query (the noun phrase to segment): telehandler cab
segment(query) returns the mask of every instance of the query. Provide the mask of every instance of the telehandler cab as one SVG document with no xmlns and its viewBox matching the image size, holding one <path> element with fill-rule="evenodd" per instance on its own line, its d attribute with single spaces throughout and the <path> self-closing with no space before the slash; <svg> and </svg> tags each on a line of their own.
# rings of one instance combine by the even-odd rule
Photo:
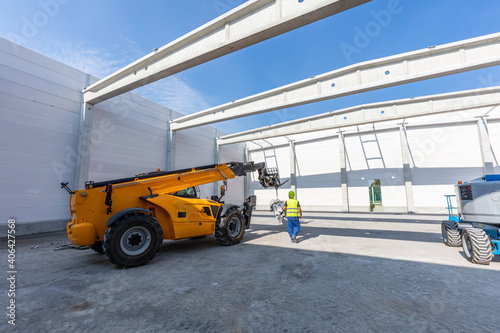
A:
<svg viewBox="0 0 500 333">
<path fill-rule="evenodd" d="M 224 164 L 204 166 L 174 171 L 158 171 L 141 174 L 132 177 L 95 183 L 91 181 L 86 182 L 84 190 L 71 191 L 65 182 L 60 185 L 70 193 L 70 203 L 71 221 L 67 225 L 67 232 L 70 242 L 77 246 L 91 246 L 94 251 L 105 254 L 106 258 L 117 267 L 133 267 L 145 264 L 157 254 L 164 239 L 176 240 L 186 238 L 198 237 L 213 234 L 221 245 L 232 245 L 240 243 L 246 230 L 250 225 L 252 210 L 256 203 L 256 196 L 251 194 L 241 206 L 224 204 L 221 200 L 226 189 L 227 180 L 255 171 L 259 171 L 259 180 L 263 187 L 271 180 L 265 168 L 265 163 L 247 163 L 232 162 Z M 224 181 L 220 197 L 212 196 L 211 200 L 198 198 L 196 186 L 217 181 Z"/>
</svg>

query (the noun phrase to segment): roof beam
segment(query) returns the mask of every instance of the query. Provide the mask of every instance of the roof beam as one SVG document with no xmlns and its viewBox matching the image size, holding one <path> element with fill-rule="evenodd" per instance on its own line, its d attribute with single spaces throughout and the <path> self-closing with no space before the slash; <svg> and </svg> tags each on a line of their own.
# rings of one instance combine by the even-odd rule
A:
<svg viewBox="0 0 500 333">
<path fill-rule="evenodd" d="M 469 124 L 477 125 L 477 119 L 468 119 L 470 120 L 459 119 L 461 120 L 445 121 L 435 123 L 419 124 L 409 124 L 405 123 L 404 126 L 406 129 L 419 128 L 427 128 L 433 126 L 443 126 L 463 124 Z M 342 132 L 343 136 L 346 137 L 355 135 L 366 134 L 389 130 L 400 129 L 402 125 L 401 123 L 378 129 L 365 129 L 348 132 Z M 262 146 L 255 142 L 250 142 L 260 147 L 256 148 L 248 148 L 248 152 L 265 151 L 263 150 L 275 149 L 281 147 L 289 147 L 289 142 L 276 143 L 269 146 Z M 332 133 L 318 137 L 295 140 L 294 141 L 296 145 L 304 143 L 313 142 L 326 139 L 335 138 L 339 136 L 339 132 L 333 133 Z M 488 118 L 488 122 L 500 122 L 500 118 Z"/>
<path fill-rule="evenodd" d="M 289 135 L 325 130 L 334 129 L 351 126 L 430 115 L 500 105 L 500 86 L 490 88 L 485 88 L 435 95 L 363 105 L 326 113 L 247 131 L 223 136 L 217 139 L 218 145 L 223 145 Z"/>
<path fill-rule="evenodd" d="M 179 130 L 281 109 L 340 97 L 388 87 L 434 78 L 492 66 L 500 65 L 500 33 L 489 35 L 467 40 L 420 50 L 365 62 L 346 67 L 258 94 L 173 120 L 171 124 L 172 130 Z"/>
<path fill-rule="evenodd" d="M 327 0 L 301 1 L 266 0 L 250 0 L 240 6 L 176 40 L 156 50 L 144 57 L 90 86 L 84 90 L 85 103 L 95 104 L 166 77 L 222 56 L 319 20 L 367 2 L 372 0 Z"/>
</svg>

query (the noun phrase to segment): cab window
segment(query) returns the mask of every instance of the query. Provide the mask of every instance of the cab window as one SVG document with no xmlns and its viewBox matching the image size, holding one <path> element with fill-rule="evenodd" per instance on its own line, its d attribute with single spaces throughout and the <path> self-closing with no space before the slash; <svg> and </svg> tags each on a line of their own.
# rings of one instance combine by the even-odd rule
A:
<svg viewBox="0 0 500 333">
<path fill-rule="evenodd" d="M 193 187 L 189 187 L 189 188 L 181 190 L 173 194 L 175 196 L 187 198 L 197 198 L 197 192 L 195 188 Z"/>
</svg>

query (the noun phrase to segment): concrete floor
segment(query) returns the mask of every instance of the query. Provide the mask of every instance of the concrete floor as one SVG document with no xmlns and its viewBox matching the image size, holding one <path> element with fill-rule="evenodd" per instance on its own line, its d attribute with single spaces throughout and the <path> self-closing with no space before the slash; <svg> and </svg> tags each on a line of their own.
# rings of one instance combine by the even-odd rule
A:
<svg viewBox="0 0 500 333">
<path fill-rule="evenodd" d="M 498 314 L 500 257 L 496 257 L 489 266 L 472 265 L 464 258 L 460 248 L 447 248 L 441 241 L 439 216 L 377 214 L 327 213 L 305 214 L 298 244 L 291 244 L 285 226 L 278 225 L 268 212 L 256 212 L 250 229 L 240 245 L 229 247 L 218 246 L 213 235 L 199 240 L 168 241 L 164 243 L 158 255 L 147 265 L 131 269 L 115 269 L 104 257 L 89 250 L 74 250 L 54 251 L 54 247 L 68 241 L 64 233 L 17 239 L 16 324 L 15 331 L 22 332 L 498 332 Z M 8 284 L 2 278 L 2 307 L 6 313 Z M 0 255 L 7 262 L 7 244 L 2 240 Z M 0 329 L 11 328 L 3 315 Z"/>
</svg>

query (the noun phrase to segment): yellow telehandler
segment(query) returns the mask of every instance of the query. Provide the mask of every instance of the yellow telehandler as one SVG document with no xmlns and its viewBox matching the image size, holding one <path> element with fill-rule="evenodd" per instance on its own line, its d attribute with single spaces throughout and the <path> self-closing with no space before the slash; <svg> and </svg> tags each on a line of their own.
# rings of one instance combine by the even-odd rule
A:
<svg viewBox="0 0 500 333">
<path fill-rule="evenodd" d="M 105 254 L 106 258 L 117 267 L 133 267 L 145 264 L 157 254 L 164 239 L 174 240 L 197 237 L 213 234 L 221 245 L 236 245 L 242 240 L 245 230 L 249 228 L 253 208 L 256 203 L 256 196 L 251 194 L 241 206 L 226 205 L 221 201 L 227 186 L 227 180 L 255 171 L 259 172 L 259 180 L 264 188 L 273 181 L 265 168 L 265 163 L 248 163 L 230 162 L 230 163 L 211 165 L 173 171 L 156 171 L 137 175 L 133 177 L 95 183 L 91 181 L 85 183 L 85 190 L 70 191 L 66 183 L 61 183 L 61 187 L 66 189 L 70 194 L 70 205 L 71 219 L 66 228 L 70 242 L 76 246 L 91 246 L 94 251 Z M 198 185 L 223 181 L 220 197 L 212 196 L 211 200 L 199 198 Z"/>
</svg>

